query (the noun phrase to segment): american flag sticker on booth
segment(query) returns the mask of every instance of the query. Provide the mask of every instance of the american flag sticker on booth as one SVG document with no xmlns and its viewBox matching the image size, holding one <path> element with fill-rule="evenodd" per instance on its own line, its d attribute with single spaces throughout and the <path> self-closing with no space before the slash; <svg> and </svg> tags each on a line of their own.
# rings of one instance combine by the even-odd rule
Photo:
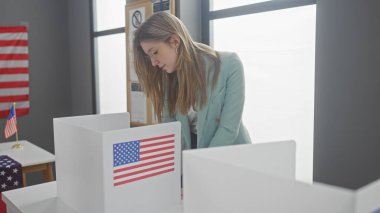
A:
<svg viewBox="0 0 380 213">
<path fill-rule="evenodd" d="M 130 141 L 113 144 L 113 185 L 117 186 L 146 179 L 151 178 L 168 173 L 173 172 L 175 167 L 175 134 L 171 134 L 167 135 L 161 135 Z"/>
</svg>

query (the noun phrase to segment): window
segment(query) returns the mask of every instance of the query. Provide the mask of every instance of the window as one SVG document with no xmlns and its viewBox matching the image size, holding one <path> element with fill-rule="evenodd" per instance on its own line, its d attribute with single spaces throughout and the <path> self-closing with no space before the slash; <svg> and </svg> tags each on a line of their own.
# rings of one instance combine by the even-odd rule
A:
<svg viewBox="0 0 380 213">
<path fill-rule="evenodd" d="M 212 11 L 217 10 L 225 9 L 235 7 L 241 6 L 248 5 L 255 3 L 265 2 L 270 0 L 233 0 L 216 0 L 214 1 L 210 1 L 210 8 Z"/>
<path fill-rule="evenodd" d="M 95 64 L 97 113 L 101 114 L 108 113 L 125 112 L 127 109 L 126 73 L 126 64 L 125 23 L 125 1 L 92 0 L 93 10 L 93 26 L 94 57 Z"/>
<path fill-rule="evenodd" d="M 213 1 L 214 6 L 225 9 L 205 12 L 209 17 L 210 35 L 210 43 L 217 50 L 237 52 L 243 63 L 245 70 L 246 96 L 243 117 L 243 121 L 249 131 L 254 143 L 294 139 L 297 145 L 296 164 L 296 179 L 311 182 L 313 175 L 313 139 L 314 117 L 314 74 L 316 9 L 315 2 L 305 1 L 298 1 L 298 5 L 291 0 L 283 1 L 279 4 L 274 1 L 263 2 L 252 4 L 259 1 L 250 1 L 252 5 L 241 6 L 239 10 L 230 7 L 247 4 L 248 1 L 233 0 L 235 1 Z M 252 13 L 246 12 L 250 10 L 254 11 Z"/>
<path fill-rule="evenodd" d="M 126 73 L 126 54 L 125 33 L 119 33 L 95 38 L 97 53 L 97 83 L 98 87 L 97 92 L 97 97 L 99 101 L 98 109 L 101 110 L 97 113 L 106 113 L 125 112 L 126 110 Z"/>
<path fill-rule="evenodd" d="M 125 25 L 125 1 L 115 1 L 97 0 L 93 0 L 94 22 L 94 28 L 97 32 L 106 30 L 113 29 L 126 26 Z"/>
</svg>

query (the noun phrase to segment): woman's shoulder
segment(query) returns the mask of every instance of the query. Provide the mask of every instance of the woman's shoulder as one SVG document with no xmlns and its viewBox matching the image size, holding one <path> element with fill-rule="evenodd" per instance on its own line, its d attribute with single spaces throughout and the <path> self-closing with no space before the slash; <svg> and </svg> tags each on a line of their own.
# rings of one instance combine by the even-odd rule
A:
<svg viewBox="0 0 380 213">
<path fill-rule="evenodd" d="M 228 75 L 237 70 L 242 70 L 243 68 L 242 62 L 236 52 L 218 52 L 220 60 L 220 69 L 223 76 L 223 73 Z"/>
<path fill-rule="evenodd" d="M 240 62 L 240 59 L 238 55 L 236 55 L 238 54 L 234 52 L 218 51 L 217 52 L 219 56 L 220 60 L 222 63 L 227 61 L 228 63 L 228 61 L 239 60 Z"/>
</svg>

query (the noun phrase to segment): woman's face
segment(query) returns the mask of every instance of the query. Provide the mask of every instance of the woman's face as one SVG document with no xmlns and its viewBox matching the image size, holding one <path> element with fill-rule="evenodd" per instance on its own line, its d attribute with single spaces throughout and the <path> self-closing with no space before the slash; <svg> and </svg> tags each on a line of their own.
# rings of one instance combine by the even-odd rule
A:
<svg viewBox="0 0 380 213">
<path fill-rule="evenodd" d="M 176 64 L 178 55 L 176 51 L 176 43 L 172 41 L 168 43 L 163 42 L 159 41 L 142 41 L 140 44 L 143 50 L 147 55 L 150 59 L 153 66 L 157 66 L 162 70 L 166 71 L 168 73 L 172 73 L 176 71 Z"/>
</svg>

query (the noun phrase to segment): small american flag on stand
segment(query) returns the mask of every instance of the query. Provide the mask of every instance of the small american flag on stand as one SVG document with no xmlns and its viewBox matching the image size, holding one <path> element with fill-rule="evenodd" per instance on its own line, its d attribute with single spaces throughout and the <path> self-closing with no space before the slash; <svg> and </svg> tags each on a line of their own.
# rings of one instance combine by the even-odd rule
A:
<svg viewBox="0 0 380 213">
<path fill-rule="evenodd" d="M 113 185 L 116 186 L 125 184 L 156 176 L 174 171 L 175 135 L 171 134 L 172 135 L 165 135 L 154 137 L 146 138 L 134 141 L 119 143 L 113 145 L 113 181 L 114 179 Z"/>
<path fill-rule="evenodd" d="M 14 134 L 17 133 L 17 125 L 16 114 L 14 105 L 12 105 L 12 106 L 9 113 L 6 124 L 4 132 L 5 138 L 8 138 Z"/>
</svg>

